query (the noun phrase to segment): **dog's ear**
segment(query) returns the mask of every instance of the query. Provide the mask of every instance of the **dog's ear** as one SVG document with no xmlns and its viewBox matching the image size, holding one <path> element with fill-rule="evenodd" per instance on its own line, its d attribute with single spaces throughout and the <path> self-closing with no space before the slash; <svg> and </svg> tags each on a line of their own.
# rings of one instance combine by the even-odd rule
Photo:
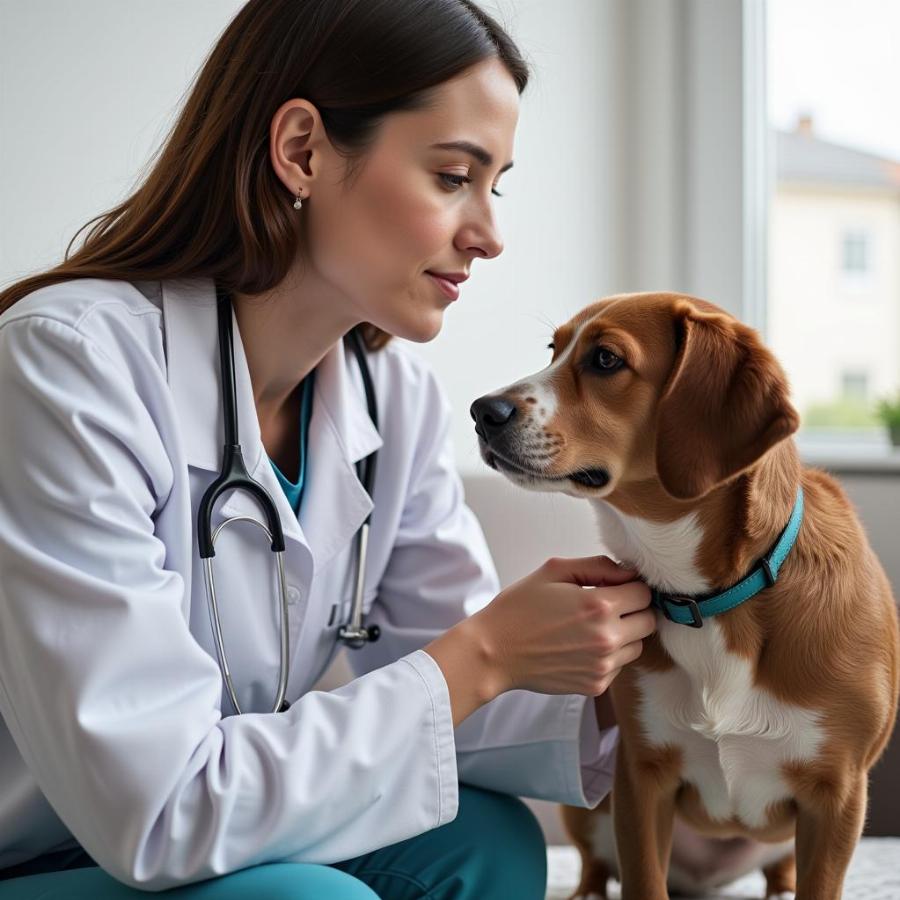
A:
<svg viewBox="0 0 900 900">
<path fill-rule="evenodd" d="M 782 368 L 754 330 L 725 314 L 699 309 L 688 300 L 679 298 L 672 309 L 679 348 L 658 407 L 656 457 L 658 475 L 666 492 L 679 499 L 695 499 L 751 466 L 776 444 L 798 430 L 799 418 L 789 400 L 789 387 Z"/>
</svg>

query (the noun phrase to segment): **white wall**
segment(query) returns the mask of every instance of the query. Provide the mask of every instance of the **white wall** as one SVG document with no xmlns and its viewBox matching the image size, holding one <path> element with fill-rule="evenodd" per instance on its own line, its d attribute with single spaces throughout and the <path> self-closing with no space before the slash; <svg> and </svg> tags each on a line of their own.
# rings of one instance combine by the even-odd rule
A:
<svg viewBox="0 0 900 900">
<path fill-rule="evenodd" d="M 241 5 L 240 0 L 82 0 L 74 4 L 60 0 L 0 0 L 0 284 L 58 262 L 76 229 L 123 198 L 137 182 L 142 169 L 167 130 L 190 79 L 217 36 Z"/>
</svg>

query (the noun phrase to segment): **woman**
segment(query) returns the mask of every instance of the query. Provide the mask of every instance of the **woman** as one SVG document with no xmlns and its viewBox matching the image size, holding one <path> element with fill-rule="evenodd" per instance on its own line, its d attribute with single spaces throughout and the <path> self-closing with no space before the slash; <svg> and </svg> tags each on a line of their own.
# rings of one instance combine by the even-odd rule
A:
<svg viewBox="0 0 900 900">
<path fill-rule="evenodd" d="M 80 249 L 55 269 L 17 283 L 0 295 L 0 485 L 0 897 L 123 897 L 173 887 L 172 897 L 543 897 L 545 852 L 538 827 L 514 793 L 591 806 L 607 792 L 616 733 L 602 693 L 654 627 L 647 588 L 607 559 L 554 560 L 503 592 L 450 460 L 447 401 L 424 365 L 388 339 L 432 340 L 472 263 L 502 252 L 490 197 L 508 166 L 527 68 L 507 34 L 469 0 L 250 0 L 219 39 L 150 175 L 132 196 L 97 221 Z M 237 523 L 219 536 L 213 561 L 219 618 L 232 678 L 224 683 L 194 526 L 201 499 L 223 465 L 223 420 L 216 312 L 231 305 L 238 433 L 248 471 L 269 491 L 284 531 L 289 673 L 280 712 L 271 712 L 282 673 L 279 592 L 266 542 L 255 527 Z M 349 654 L 357 679 L 332 693 L 310 691 L 336 650 L 353 591 L 357 530 L 372 513 L 363 595 L 367 621 L 381 636 Z M 380 418 L 378 430 L 368 410 L 361 371 L 343 335 L 362 333 Z M 261 515 L 247 491 L 225 495 L 212 514 L 213 529 L 231 515 Z M 371 499 L 354 467 L 378 449 Z"/>
</svg>

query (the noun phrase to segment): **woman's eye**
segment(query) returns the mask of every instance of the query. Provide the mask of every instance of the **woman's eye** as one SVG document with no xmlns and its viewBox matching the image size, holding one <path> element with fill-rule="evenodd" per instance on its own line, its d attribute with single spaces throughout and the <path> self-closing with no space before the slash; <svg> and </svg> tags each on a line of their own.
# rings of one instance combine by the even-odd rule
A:
<svg viewBox="0 0 900 900">
<path fill-rule="evenodd" d="M 599 347 L 594 352 L 591 361 L 591 365 L 595 370 L 607 373 L 615 371 L 624 366 L 624 360 L 606 347 Z"/>
<path fill-rule="evenodd" d="M 450 187 L 452 190 L 456 190 L 464 185 L 473 181 L 472 177 L 447 173 L 439 173 L 439 177 L 444 181 L 445 185 Z M 494 196 L 501 197 L 503 195 L 495 189 L 491 189 Z"/>
<path fill-rule="evenodd" d="M 453 188 L 454 190 L 457 189 L 466 183 L 471 183 L 472 179 L 467 176 L 444 173 L 440 173 L 439 177 L 444 180 L 445 184 Z"/>
</svg>

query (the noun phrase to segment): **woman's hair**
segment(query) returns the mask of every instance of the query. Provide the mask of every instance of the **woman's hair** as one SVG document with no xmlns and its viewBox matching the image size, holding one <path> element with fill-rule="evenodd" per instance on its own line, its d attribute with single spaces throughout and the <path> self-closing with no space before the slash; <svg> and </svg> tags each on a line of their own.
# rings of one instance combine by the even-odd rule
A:
<svg viewBox="0 0 900 900">
<path fill-rule="evenodd" d="M 510 37 L 496 21 L 469 0 L 250 0 L 230 23 L 209 54 L 169 135 L 154 155 L 148 176 L 126 200 L 84 224 L 69 243 L 63 262 L 50 270 L 21 279 L 0 293 L 0 312 L 38 288 L 77 277 L 134 281 L 207 276 L 230 292 L 261 294 L 281 282 L 297 255 L 300 230 L 293 200 L 273 170 L 269 155 L 270 122 L 276 110 L 289 98 L 306 98 L 318 108 L 330 141 L 347 161 L 347 179 L 351 178 L 376 138 L 379 124 L 391 112 L 421 108 L 429 102 L 432 89 L 484 59 L 499 58 L 511 74 L 520 94 L 527 84 L 529 69 Z M 367 323 L 360 327 L 370 349 L 382 348 L 391 336 Z M 70 256 L 76 237 L 92 224 L 80 248 Z"/>
</svg>

